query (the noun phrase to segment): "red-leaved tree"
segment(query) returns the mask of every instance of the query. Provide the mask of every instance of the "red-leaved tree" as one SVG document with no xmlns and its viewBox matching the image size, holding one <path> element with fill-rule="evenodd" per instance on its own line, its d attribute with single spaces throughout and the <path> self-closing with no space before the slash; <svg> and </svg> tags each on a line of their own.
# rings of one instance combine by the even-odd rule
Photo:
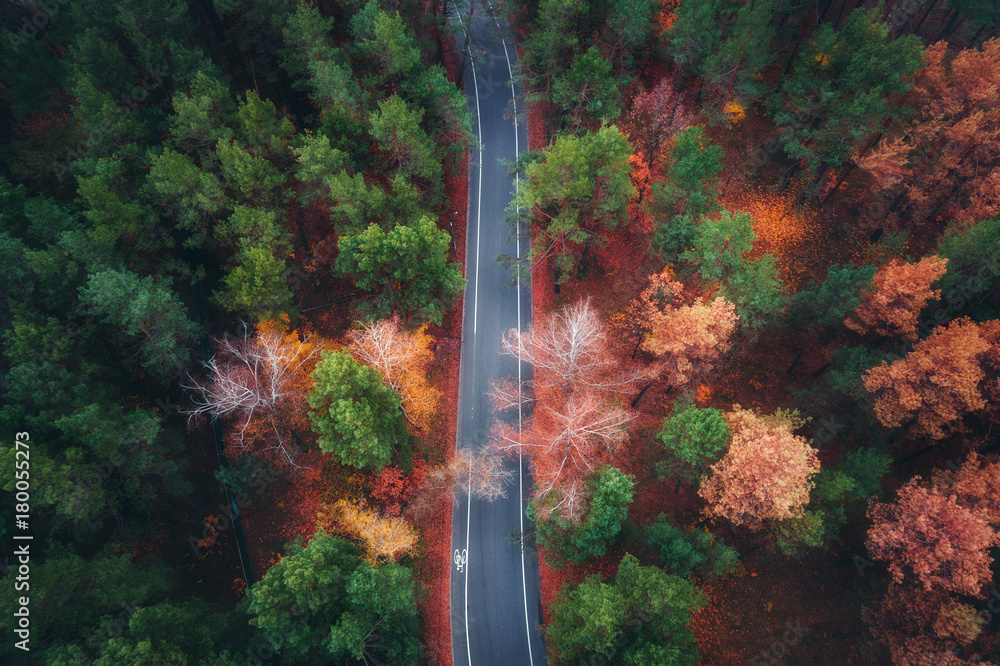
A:
<svg viewBox="0 0 1000 666">
<path fill-rule="evenodd" d="M 896 501 L 890 504 L 874 503 L 868 509 L 872 524 L 868 531 L 867 546 L 873 560 L 887 561 L 892 578 L 898 583 L 904 580 L 904 567 L 909 567 L 927 590 L 935 586 L 945 590 L 974 596 L 979 594 L 983 585 L 991 579 L 990 567 L 993 561 L 988 551 L 1000 542 L 1000 538 L 990 525 L 988 515 L 983 509 L 965 505 L 947 489 L 932 485 L 929 489 L 918 485 L 920 477 L 915 477 L 898 491 Z"/>
<path fill-rule="evenodd" d="M 648 284 L 638 297 L 631 301 L 624 311 L 614 316 L 611 321 L 612 330 L 631 350 L 631 358 L 635 358 L 641 344 L 652 329 L 653 315 L 663 311 L 676 303 L 680 303 L 684 288 L 680 282 L 675 281 L 673 270 L 668 267 L 651 275 Z"/>
<path fill-rule="evenodd" d="M 633 98 L 631 108 L 624 118 L 624 128 L 627 132 L 635 150 L 630 160 L 634 166 L 633 181 L 639 193 L 639 201 L 644 200 L 649 193 L 650 182 L 656 163 L 663 155 L 664 149 L 672 137 L 685 128 L 697 122 L 697 116 L 689 111 L 684 102 L 684 94 L 678 93 L 673 89 L 671 77 L 664 77 L 648 92 L 640 93 Z"/>
<path fill-rule="evenodd" d="M 874 634 L 889 647 L 893 664 L 912 666 L 984 666 L 987 662 L 982 662 L 970 654 L 971 659 L 960 658 L 956 653 L 959 648 L 965 649 L 972 644 L 982 631 L 984 619 L 972 605 L 960 602 L 942 590 L 926 590 L 905 586 L 893 585 L 877 606 L 863 611 L 863 616 Z"/>
</svg>

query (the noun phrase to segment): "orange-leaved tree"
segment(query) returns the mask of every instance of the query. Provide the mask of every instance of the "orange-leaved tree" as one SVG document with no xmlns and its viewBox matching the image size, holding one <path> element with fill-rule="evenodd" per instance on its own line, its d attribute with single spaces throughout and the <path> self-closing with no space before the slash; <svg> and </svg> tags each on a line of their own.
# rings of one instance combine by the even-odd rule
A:
<svg viewBox="0 0 1000 666">
<path fill-rule="evenodd" d="M 646 287 L 637 298 L 631 301 L 624 311 L 614 316 L 610 322 L 615 333 L 628 340 L 628 344 L 632 347 L 631 356 L 634 360 L 642 342 L 651 331 L 654 313 L 659 313 L 675 303 L 680 302 L 684 287 L 680 282 L 675 281 L 673 270 L 666 266 L 662 271 L 652 274 Z"/>
<path fill-rule="evenodd" d="M 978 324 L 967 318 L 952 321 L 947 327 L 938 328 L 931 336 L 915 345 L 907 356 L 890 364 L 886 362 L 867 371 L 863 377 L 864 387 L 876 395 L 874 409 L 881 423 L 888 427 L 910 427 L 913 433 L 935 439 L 942 439 L 954 432 L 964 430 L 963 416 L 995 408 L 1000 397 L 1000 383 L 996 371 L 1000 364 L 1000 321 L 989 321 Z"/>
<path fill-rule="evenodd" d="M 651 332 L 642 344 L 642 349 L 655 355 L 658 360 L 653 365 L 650 372 L 653 376 L 665 376 L 670 385 L 675 386 L 687 383 L 697 374 L 709 371 L 722 354 L 730 349 L 730 338 L 736 329 L 739 319 L 734 304 L 719 296 L 707 304 L 699 297 L 690 305 L 670 306 L 651 315 Z"/>
<path fill-rule="evenodd" d="M 934 485 L 948 488 L 948 493 L 955 496 L 959 503 L 971 509 L 983 511 L 991 523 L 1000 523 L 1000 462 L 985 463 L 976 452 L 972 452 L 966 459 L 960 468 L 943 470 L 935 474 L 933 478 Z"/>
<path fill-rule="evenodd" d="M 233 426 L 226 435 L 227 450 L 236 454 L 251 451 L 297 468 L 295 449 L 311 440 L 311 427 L 306 415 L 305 398 L 313 383 L 310 374 L 317 364 L 323 341 L 300 336 L 297 331 L 289 331 L 283 322 L 270 320 L 257 324 L 255 335 L 250 336 L 245 327 L 241 337 L 224 336 L 215 340 L 216 353 L 204 364 L 208 377 L 201 382 L 189 376 L 189 383 L 183 387 L 193 392 L 193 403 L 182 409 L 189 417 L 208 416 L 233 420 Z"/>
<path fill-rule="evenodd" d="M 670 386 L 680 386 L 711 370 L 712 366 L 730 347 L 730 339 L 739 321 L 735 305 L 720 297 L 706 304 L 701 297 L 686 305 L 683 298 L 683 285 L 673 279 L 673 272 L 669 267 L 652 275 L 647 286 L 614 321 L 616 330 L 636 339 L 634 354 L 640 348 L 657 358 L 643 373 L 648 381 L 632 401 L 633 408 L 642 396 L 658 378 L 665 377 Z"/>
<path fill-rule="evenodd" d="M 932 256 L 915 263 L 906 263 L 896 258 L 878 270 L 873 278 L 872 289 L 862 292 L 860 305 L 844 321 L 845 326 L 861 334 L 872 332 L 882 336 L 915 339 L 919 314 L 928 301 L 940 297 L 940 291 L 930 287 L 932 283 L 945 274 L 948 259 Z"/>
<path fill-rule="evenodd" d="M 412 332 L 402 328 L 398 317 L 373 323 L 362 323 L 350 331 L 348 349 L 356 359 L 379 370 L 385 379 L 386 384 L 400 395 L 404 414 L 410 422 L 426 430 L 441 398 L 439 392 L 427 382 L 427 367 L 433 355 L 429 348 L 433 338 L 426 332 L 426 324 Z"/>
<path fill-rule="evenodd" d="M 779 411 L 770 416 L 763 416 L 735 405 L 724 417 L 733 434 L 725 456 L 711 467 L 713 474 L 703 480 L 698 494 L 708 502 L 708 512 L 753 529 L 760 529 L 766 521 L 777 521 L 802 516 L 813 484 L 811 479 L 821 469 L 815 450 L 805 438 L 793 434 L 793 430 L 802 423 L 796 412 Z"/>
</svg>

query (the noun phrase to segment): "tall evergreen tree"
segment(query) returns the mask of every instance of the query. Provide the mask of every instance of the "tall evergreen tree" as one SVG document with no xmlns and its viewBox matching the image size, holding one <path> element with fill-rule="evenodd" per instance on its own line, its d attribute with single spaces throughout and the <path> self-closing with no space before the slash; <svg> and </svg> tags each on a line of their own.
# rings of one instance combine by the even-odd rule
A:
<svg viewBox="0 0 1000 666">
<path fill-rule="evenodd" d="M 911 87 L 914 75 L 921 62 L 922 49 L 919 40 L 913 35 L 894 40 L 889 38 L 889 28 L 881 22 L 881 9 L 854 10 L 840 29 L 836 30 L 829 24 L 821 25 L 810 44 L 799 52 L 790 76 L 785 77 L 778 91 L 769 102 L 774 119 L 781 131 L 780 142 L 786 154 L 816 173 L 818 179 L 830 168 L 839 167 L 859 145 L 875 136 L 885 122 L 901 113 L 899 98 Z"/>
</svg>

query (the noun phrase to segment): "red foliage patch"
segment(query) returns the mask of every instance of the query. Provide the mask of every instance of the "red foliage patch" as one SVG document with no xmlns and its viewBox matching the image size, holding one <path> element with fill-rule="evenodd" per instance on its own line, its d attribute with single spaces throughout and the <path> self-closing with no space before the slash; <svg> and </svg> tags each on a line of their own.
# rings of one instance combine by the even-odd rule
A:
<svg viewBox="0 0 1000 666">
<path fill-rule="evenodd" d="M 405 486 L 402 473 L 398 467 L 388 466 L 383 469 L 381 473 L 376 475 L 372 491 L 372 498 L 382 504 L 384 512 L 390 515 L 396 515 L 400 513 L 401 504 L 405 499 L 404 494 Z"/>
<path fill-rule="evenodd" d="M 841 592 L 858 585 L 854 566 L 841 566 L 826 553 L 796 561 L 777 557 L 767 564 L 755 560 L 749 561 L 732 577 L 716 581 L 703 581 L 698 584 L 708 595 L 708 606 L 693 617 L 692 626 L 700 646 L 703 666 L 715 666 L 748 663 L 765 650 L 770 654 L 784 655 L 783 663 L 827 665 L 878 665 L 890 663 L 888 659 L 870 650 L 861 651 L 862 642 L 852 637 L 854 632 L 866 631 L 848 596 Z M 798 629 L 798 640 L 785 640 L 791 626 Z M 760 660 L 770 664 L 772 658 Z"/>
</svg>

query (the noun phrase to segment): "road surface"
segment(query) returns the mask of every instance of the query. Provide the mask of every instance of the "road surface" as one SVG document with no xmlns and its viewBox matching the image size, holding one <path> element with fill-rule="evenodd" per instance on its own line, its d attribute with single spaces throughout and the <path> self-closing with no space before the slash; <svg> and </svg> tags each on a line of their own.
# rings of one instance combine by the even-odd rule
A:
<svg viewBox="0 0 1000 666">
<path fill-rule="evenodd" d="M 522 282 L 516 288 L 510 287 L 511 271 L 494 261 L 498 254 L 523 255 L 528 249 L 509 239 L 510 229 L 504 222 L 515 185 L 500 160 L 513 162 L 520 151 L 527 151 L 527 130 L 512 116 L 514 96 L 510 81 L 516 55 L 506 24 L 494 18 L 488 5 L 475 2 L 471 17 L 466 3 L 461 17 L 453 12 L 451 21 L 459 29 L 459 49 L 469 46 L 474 56 L 464 70 L 464 84 L 474 125 L 473 132 L 481 144 L 470 153 L 470 189 L 466 254 L 466 277 L 457 428 L 457 448 L 484 446 L 494 419 L 487 394 L 491 381 L 530 372 L 513 358 L 501 354 L 501 337 L 508 329 L 529 326 L 531 311 L 530 285 Z M 539 630 L 541 615 L 537 554 L 524 552 L 509 537 L 528 523 L 524 510 L 531 487 L 526 462 L 515 458 L 507 463 L 518 473 L 519 481 L 508 488 L 507 499 L 487 502 L 460 496 L 454 504 L 452 542 L 451 613 L 453 659 L 455 666 L 543 666 L 547 660 Z"/>
</svg>

